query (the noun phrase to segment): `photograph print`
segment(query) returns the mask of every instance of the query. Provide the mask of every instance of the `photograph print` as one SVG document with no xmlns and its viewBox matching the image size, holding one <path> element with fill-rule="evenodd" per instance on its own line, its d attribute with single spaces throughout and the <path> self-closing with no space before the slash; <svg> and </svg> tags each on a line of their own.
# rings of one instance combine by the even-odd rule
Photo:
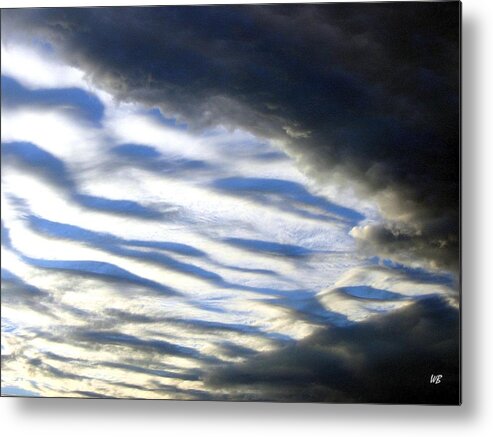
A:
<svg viewBox="0 0 493 437">
<path fill-rule="evenodd" d="M 460 48 L 461 4 L 457 1 L 394 2 L 7 8 L 1 9 L 1 396 L 48 398 L 107 398 L 180 400 L 461 405 L 460 360 L 461 263 L 460 240 Z"/>
</svg>

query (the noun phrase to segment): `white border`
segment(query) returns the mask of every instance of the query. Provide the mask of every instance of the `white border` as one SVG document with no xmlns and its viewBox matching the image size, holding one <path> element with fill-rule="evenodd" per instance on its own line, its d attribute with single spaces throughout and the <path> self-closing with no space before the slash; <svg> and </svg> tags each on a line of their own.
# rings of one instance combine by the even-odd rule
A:
<svg viewBox="0 0 493 437">
<path fill-rule="evenodd" d="M 468 437 L 490 435 L 493 424 L 492 396 L 493 392 L 493 321 L 492 252 L 493 208 L 491 203 L 493 187 L 493 147 L 491 102 L 493 98 L 493 2 L 489 0 L 463 0 L 463 365 L 463 407 L 449 407 L 344 405 L 187 402 L 80 400 L 33 400 L 0 398 L 0 424 L 5 436 L 52 436 L 89 437 L 103 435 L 123 437 L 141 435 L 258 437 L 256 435 L 288 436 L 344 437 L 351 436 L 418 436 L 439 435 Z M 233 3 L 228 1 L 173 1 L 157 2 L 150 0 L 86 1 L 48 0 L 39 1 L 17 0 L 0 0 L 0 7 L 41 6 L 75 6 Z M 250 3 L 252 1 L 239 1 L 234 3 Z"/>
</svg>

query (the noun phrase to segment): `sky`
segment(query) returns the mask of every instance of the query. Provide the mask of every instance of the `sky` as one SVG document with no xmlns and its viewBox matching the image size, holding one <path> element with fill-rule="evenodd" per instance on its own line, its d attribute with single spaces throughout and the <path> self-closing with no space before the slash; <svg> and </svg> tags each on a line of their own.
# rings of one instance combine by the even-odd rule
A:
<svg viewBox="0 0 493 437">
<path fill-rule="evenodd" d="M 3 9 L 1 14 L 2 268 L 2 395 L 298 402 L 349 402 L 455 404 L 459 402 L 460 203 L 459 2 L 122 8 Z M 430 384 L 431 375 L 443 375 L 440 384 Z"/>
</svg>

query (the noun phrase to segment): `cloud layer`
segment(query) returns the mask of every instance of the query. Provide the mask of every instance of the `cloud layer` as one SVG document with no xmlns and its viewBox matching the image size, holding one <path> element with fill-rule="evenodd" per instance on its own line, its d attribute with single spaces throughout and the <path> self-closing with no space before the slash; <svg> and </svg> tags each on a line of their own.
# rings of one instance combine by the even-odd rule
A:
<svg viewBox="0 0 493 437">
<path fill-rule="evenodd" d="M 139 8 L 121 9 L 54 9 L 7 11 L 3 16 L 4 41 L 19 34 L 13 29 L 29 29 L 29 34 L 48 39 L 70 64 L 83 70 L 90 79 L 124 100 L 140 102 L 179 116 L 197 128 L 214 125 L 239 126 L 258 135 L 281 142 L 303 169 L 324 183 L 331 181 L 343 185 L 349 181 L 364 196 L 374 197 L 388 221 L 376 228 L 356 230 L 354 236 L 372 249 L 406 263 L 414 262 L 400 256 L 401 249 L 414 251 L 420 262 L 432 267 L 457 268 L 458 233 L 459 117 L 459 2 L 442 3 L 309 5 Z"/>
<path fill-rule="evenodd" d="M 459 144 L 459 3 L 440 3 L 64 9 L 19 9 L 2 12 L 2 385 L 42 395 L 244 400 L 445 403 L 458 403 Z M 445 374 L 441 387 L 429 386 L 429 373 Z"/>
</svg>

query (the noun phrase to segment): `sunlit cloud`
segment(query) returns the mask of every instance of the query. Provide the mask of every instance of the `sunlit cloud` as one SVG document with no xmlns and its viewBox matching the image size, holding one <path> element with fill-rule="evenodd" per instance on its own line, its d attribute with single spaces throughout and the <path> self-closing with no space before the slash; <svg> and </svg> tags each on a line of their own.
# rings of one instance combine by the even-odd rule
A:
<svg viewBox="0 0 493 437">
<path fill-rule="evenodd" d="M 6 393 L 48 396 L 239 400 L 300 400 L 300 385 L 306 384 L 307 400 L 364 402 L 363 389 L 350 384 L 347 389 L 337 381 L 362 380 L 366 368 L 373 379 L 382 370 L 379 352 L 395 361 L 409 347 L 413 364 L 426 352 L 434 364 L 454 355 L 458 298 L 453 205 L 446 211 L 419 201 L 422 182 L 411 188 L 399 172 L 386 171 L 403 163 L 392 154 L 385 165 L 373 160 L 386 155 L 388 144 L 374 156 L 358 140 L 367 133 L 367 113 L 355 97 L 348 110 L 343 95 L 366 94 L 355 81 L 331 70 L 333 102 L 318 103 L 330 115 L 326 127 L 307 116 L 305 105 L 318 93 L 314 83 L 298 88 L 299 71 L 278 53 L 277 41 L 271 41 L 279 58 L 271 70 L 256 57 L 249 64 L 245 53 L 229 40 L 215 63 L 209 64 L 207 36 L 188 54 L 195 69 L 186 69 L 179 58 L 174 71 L 150 71 L 145 52 L 138 72 L 116 60 L 101 59 L 91 50 L 92 35 L 84 46 L 70 20 L 81 20 L 102 29 L 83 14 L 52 21 L 13 13 L 2 17 L 2 389 Z M 251 14 L 259 27 L 265 21 L 284 34 L 286 22 L 267 8 Z M 292 98 L 273 79 L 282 65 L 287 70 L 284 86 L 293 91 Z M 333 40 L 340 30 L 326 35 L 343 70 L 351 68 L 351 60 L 341 61 Z M 362 120 L 348 135 L 345 116 L 362 112 Z M 34 24 L 30 32 L 11 26 L 25 19 Z M 173 45 L 188 47 L 188 36 L 179 32 Z M 371 400 L 387 402 L 388 390 L 380 396 L 377 389 Z M 300 42 L 316 39 L 304 26 Z M 176 50 L 163 43 L 164 57 L 173 57 Z M 411 168 L 409 179 L 419 179 L 421 169 Z M 360 76 L 366 80 L 373 75 L 370 66 Z M 301 14 L 294 20 L 303 23 L 310 15 Z M 238 78 L 229 78 L 229 67 L 238 72 Z M 200 71 L 211 83 L 196 79 Z M 382 344 L 368 336 L 381 334 Z M 208 76 L 208 69 L 225 77 Z M 451 187 L 439 187 L 448 196 Z M 415 342 L 412 332 L 423 334 Z M 364 386 L 373 391 L 377 382 Z M 402 126 L 401 139 L 409 133 Z"/>
</svg>

